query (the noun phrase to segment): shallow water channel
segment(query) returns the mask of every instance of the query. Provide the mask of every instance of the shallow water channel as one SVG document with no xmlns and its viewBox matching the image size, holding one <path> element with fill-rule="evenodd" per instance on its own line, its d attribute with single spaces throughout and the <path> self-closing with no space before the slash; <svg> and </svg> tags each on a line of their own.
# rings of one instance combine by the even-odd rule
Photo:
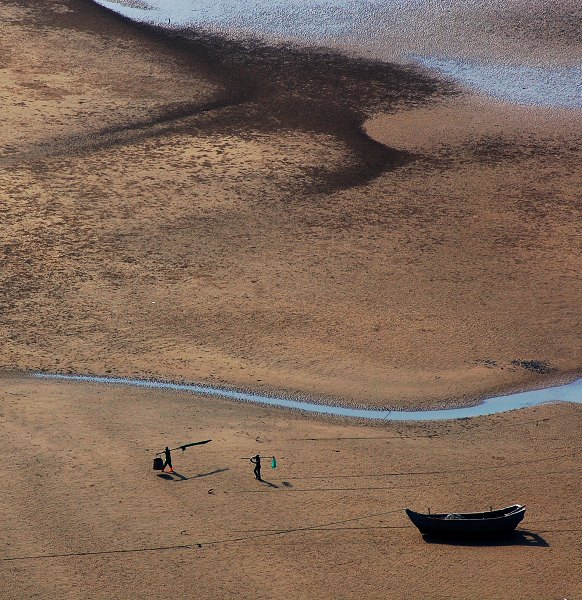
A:
<svg viewBox="0 0 582 600">
<path fill-rule="evenodd" d="M 361 409 L 316 403 L 304 400 L 273 396 L 268 396 L 218 387 L 196 384 L 183 384 L 151 380 L 81 375 L 70 375 L 34 373 L 33 376 L 42 379 L 52 379 L 112 385 L 119 385 L 185 392 L 201 395 L 212 396 L 239 401 L 279 407 L 312 413 L 362 419 L 394 421 L 425 421 L 458 419 L 495 414 L 552 402 L 570 402 L 582 404 L 582 378 L 565 385 L 489 398 L 477 405 L 463 408 L 410 411 Z"/>
</svg>

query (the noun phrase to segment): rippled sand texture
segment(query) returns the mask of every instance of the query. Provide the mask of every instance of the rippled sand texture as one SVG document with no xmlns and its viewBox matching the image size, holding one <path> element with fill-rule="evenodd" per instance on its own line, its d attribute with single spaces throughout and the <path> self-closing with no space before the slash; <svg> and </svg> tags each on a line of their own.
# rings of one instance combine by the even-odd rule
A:
<svg viewBox="0 0 582 600">
<path fill-rule="evenodd" d="M 575 110 L 567 118 L 487 103 L 411 67 L 367 63 L 324 52 L 249 46 L 188 32 L 189 46 L 137 29 L 81 1 L 33 3 L 22 0 L 2 3 L 2 93 L 3 107 L 1 176 L 4 267 L 1 272 L 1 367 L 172 378 L 353 398 L 356 403 L 411 407 L 464 402 L 500 389 L 540 386 L 571 375 L 582 365 L 580 310 L 580 139 Z M 372 115 L 365 128 L 378 143 L 360 133 L 359 126 Z"/>
</svg>

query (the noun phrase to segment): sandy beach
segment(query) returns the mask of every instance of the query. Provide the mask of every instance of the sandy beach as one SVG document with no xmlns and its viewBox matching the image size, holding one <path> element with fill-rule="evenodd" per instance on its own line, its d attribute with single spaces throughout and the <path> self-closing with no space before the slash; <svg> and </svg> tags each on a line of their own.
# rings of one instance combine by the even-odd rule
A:
<svg viewBox="0 0 582 600">
<path fill-rule="evenodd" d="M 580 528 L 580 445 L 581 406 L 564 404 L 508 413 L 503 415 L 443 423 L 361 426 L 340 421 L 312 420 L 293 413 L 215 399 L 198 398 L 185 394 L 35 380 L 7 373 L 1 379 L 2 447 L 8 483 L 1 496 L 0 560 L 3 598 L 179 598 L 197 596 L 213 598 L 456 598 L 576 598 L 580 590 L 581 557 Z M 405 505 L 423 511 L 451 506 L 470 511 L 515 502 L 527 503 L 527 514 L 516 537 L 491 545 L 427 543 L 402 512 Z M 211 438 L 211 444 L 174 455 L 175 477 L 159 478 L 151 468 L 152 457 L 166 443 L 173 445 Z M 254 480 L 251 463 L 240 458 L 258 453 L 277 456 L 278 468 L 263 467 L 263 484 Z"/>
<path fill-rule="evenodd" d="M 129 23 L 85 0 L 0 1 L 0 208 L 2 267 L 0 271 L 0 445 L 9 471 L 2 495 L 0 598 L 264 597 L 269 598 L 576 598 L 580 593 L 580 405 L 562 404 L 450 423 L 366 425 L 175 393 L 35 380 L 26 372 L 84 373 L 224 384 L 262 392 L 273 390 L 351 405 L 408 409 L 466 405 L 495 394 L 571 381 L 582 373 L 580 111 L 516 106 L 478 94 L 412 65 L 372 62 L 332 51 L 252 44 L 189 31 L 164 32 Z M 522 533 L 507 544 L 484 546 L 427 544 L 406 519 L 402 508 L 477 510 L 517 502 L 528 505 Z M 150 468 L 155 451 L 202 436 L 214 442 L 175 459 L 182 478 L 160 479 Z M 245 456 L 262 451 L 281 457 L 279 469 L 268 473 L 274 487 L 255 482 Z M 565 27 L 547 56 L 569 52 L 572 31 Z M 532 23 L 515 16 L 525 41 Z"/>
</svg>

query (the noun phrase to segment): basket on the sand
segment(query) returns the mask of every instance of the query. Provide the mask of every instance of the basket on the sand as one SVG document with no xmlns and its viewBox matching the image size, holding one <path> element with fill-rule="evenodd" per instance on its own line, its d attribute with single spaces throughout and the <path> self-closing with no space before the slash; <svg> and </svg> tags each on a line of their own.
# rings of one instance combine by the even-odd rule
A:
<svg viewBox="0 0 582 600">
<path fill-rule="evenodd" d="M 160 457 L 156 457 L 153 461 L 153 469 L 156 470 L 162 470 L 163 468 L 164 462 L 162 458 Z"/>
</svg>

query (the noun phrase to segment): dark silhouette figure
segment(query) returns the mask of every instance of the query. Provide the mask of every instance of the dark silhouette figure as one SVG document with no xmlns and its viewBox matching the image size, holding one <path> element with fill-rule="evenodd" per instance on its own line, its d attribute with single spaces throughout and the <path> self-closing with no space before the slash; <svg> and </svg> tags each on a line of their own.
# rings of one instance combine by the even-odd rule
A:
<svg viewBox="0 0 582 600">
<path fill-rule="evenodd" d="M 255 477 L 258 481 L 262 481 L 261 476 L 261 459 L 259 455 L 258 454 L 249 460 L 249 461 L 255 465 L 254 469 L 254 473 Z"/>
<path fill-rule="evenodd" d="M 167 465 L 169 468 L 169 472 L 173 474 L 173 469 L 171 457 L 171 452 L 169 448 L 170 447 L 166 447 L 164 451 L 165 459 L 161 472 L 165 472 L 165 469 Z"/>
</svg>

